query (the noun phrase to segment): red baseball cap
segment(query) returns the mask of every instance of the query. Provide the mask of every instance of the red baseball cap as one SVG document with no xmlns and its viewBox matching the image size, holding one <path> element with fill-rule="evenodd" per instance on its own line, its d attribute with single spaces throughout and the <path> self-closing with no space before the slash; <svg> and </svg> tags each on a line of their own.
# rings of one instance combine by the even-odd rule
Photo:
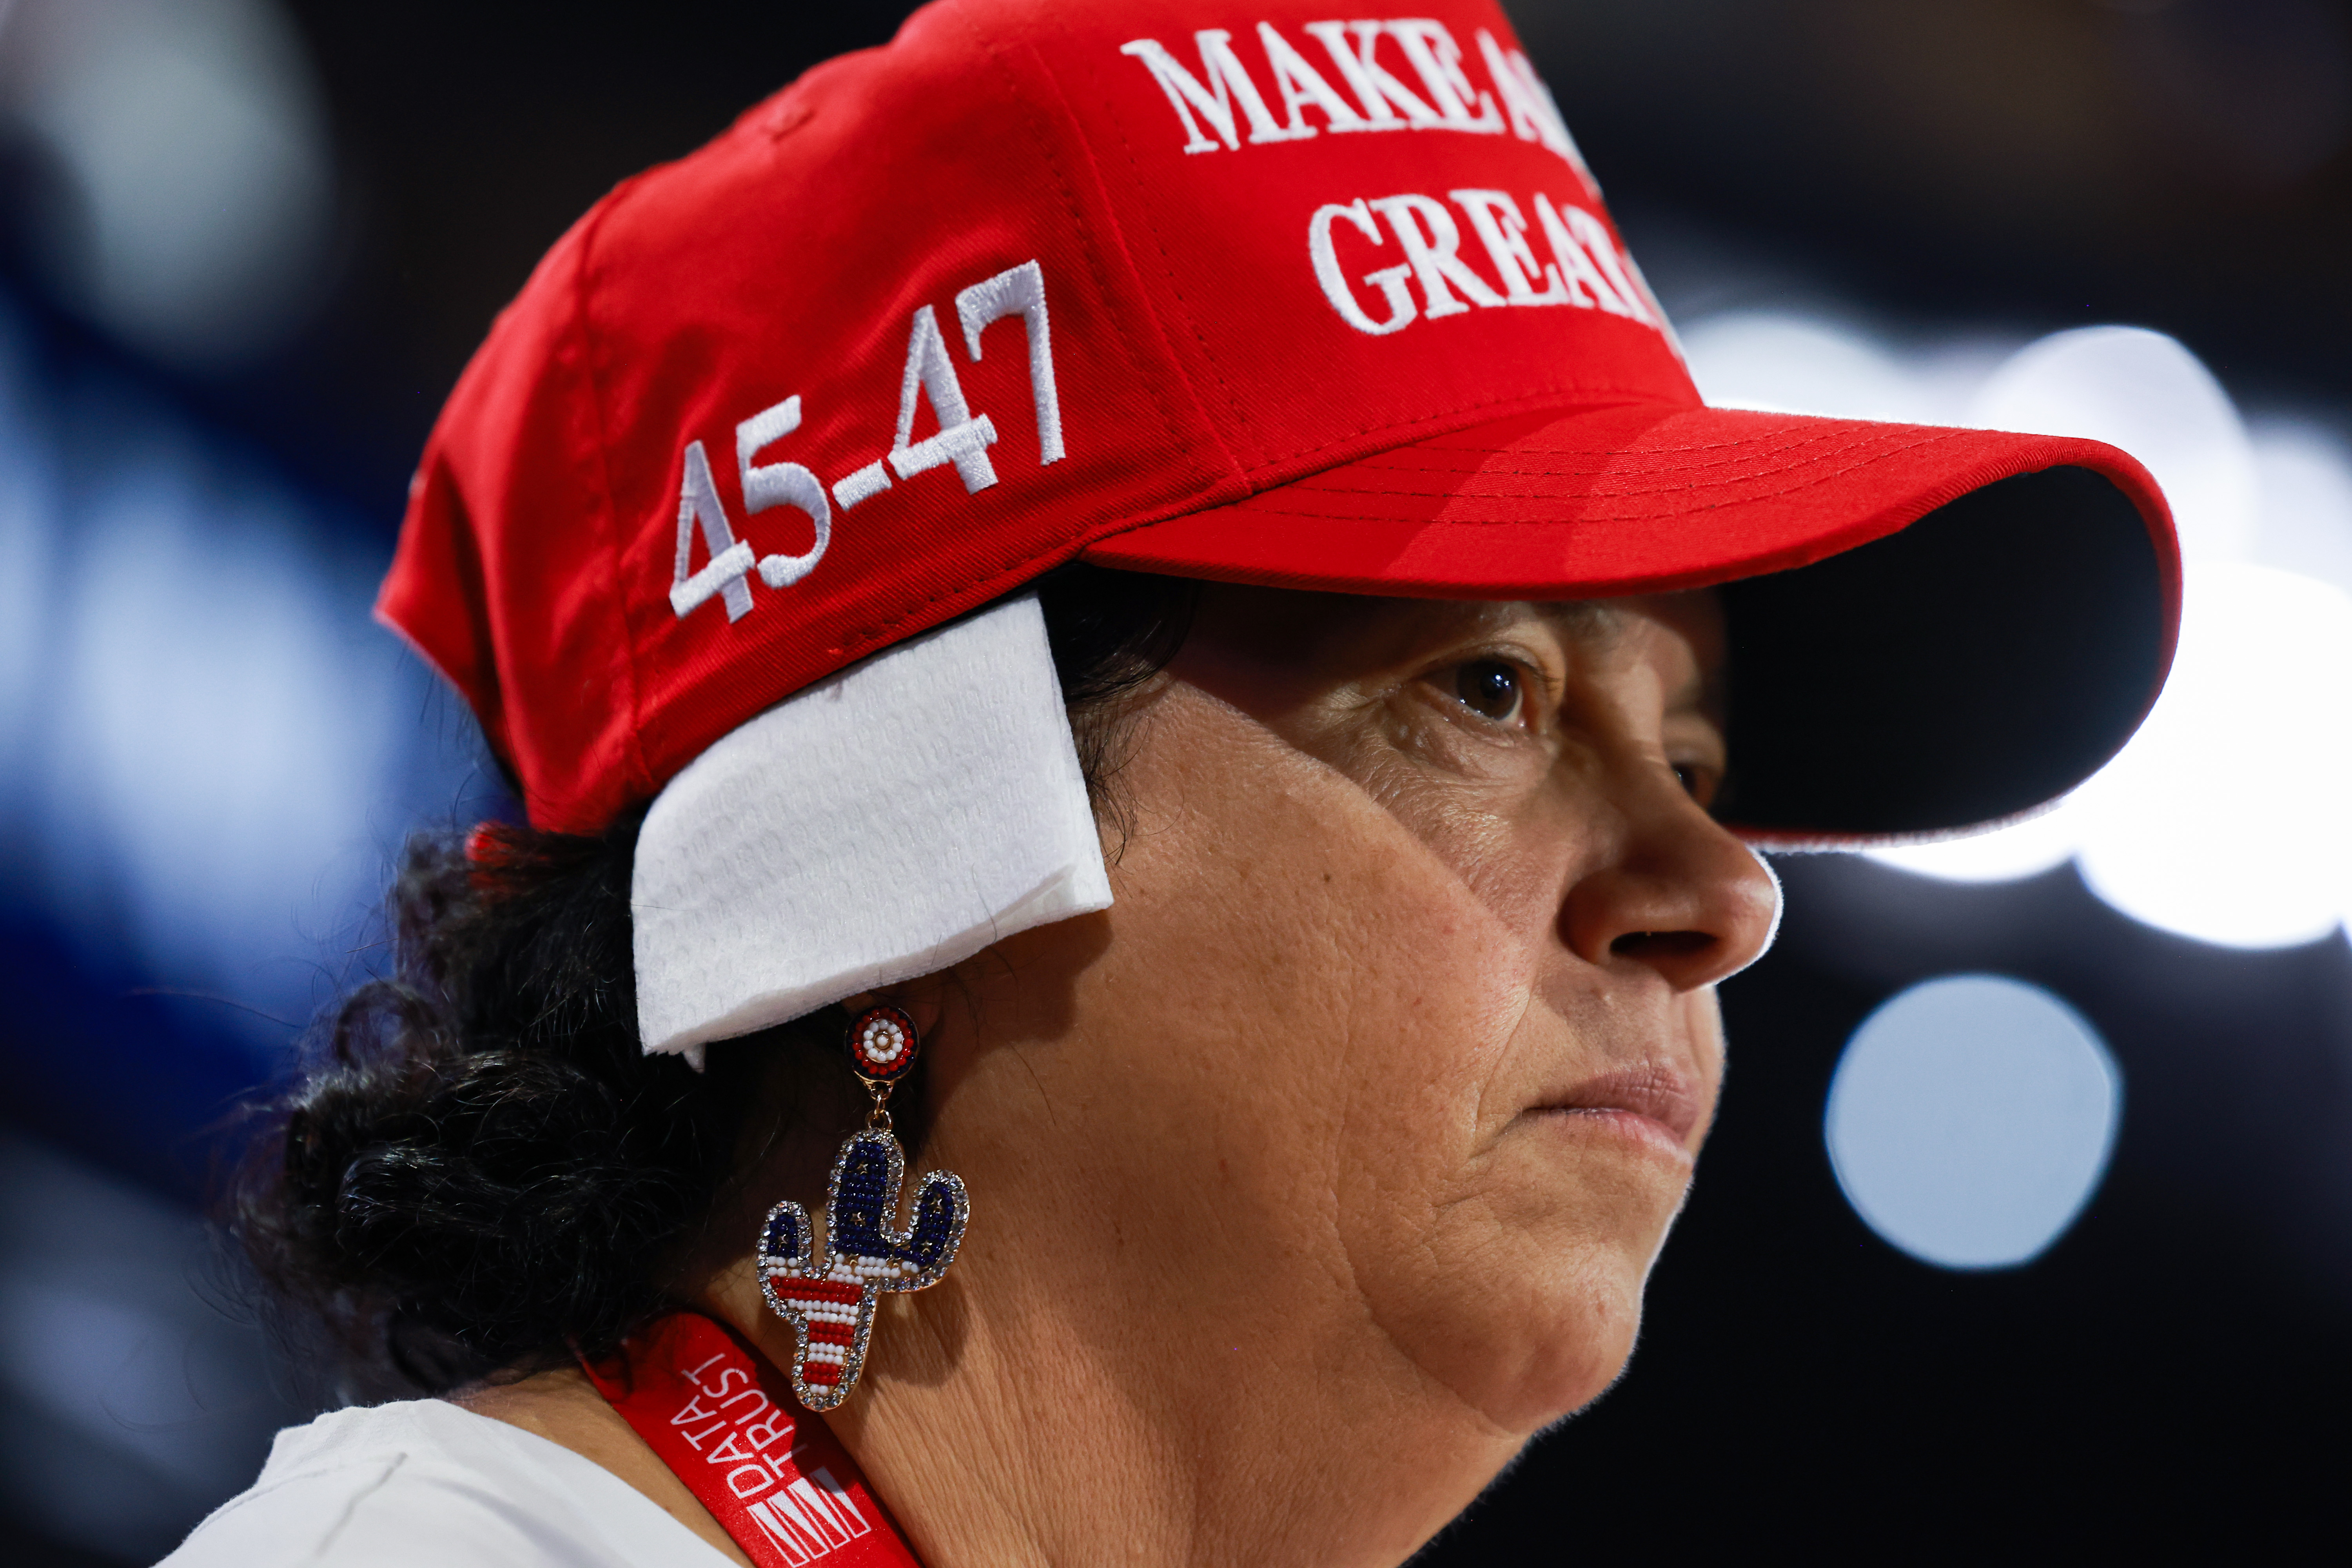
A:
<svg viewBox="0 0 2352 1568">
<path fill-rule="evenodd" d="M 939 0 L 887 46 L 819 66 L 695 153 L 618 186 L 552 248 L 463 375 L 427 447 L 379 611 L 467 696 L 542 827 L 593 832 L 762 709 L 871 653 L 976 608 L 1068 559 L 1193 577 L 1377 595 L 1560 600 L 1729 584 L 1735 820 L 1766 837 L 1921 832 L 2009 816 L 2063 792 L 2122 745 L 2161 685 L 2177 626 L 2179 559 L 2163 499 L 2133 458 L 2094 441 L 1706 408 L 1555 106 L 1493 4 L 1442 0 L 1408 17 L 1339 20 L 1317 5 Z"/>
</svg>

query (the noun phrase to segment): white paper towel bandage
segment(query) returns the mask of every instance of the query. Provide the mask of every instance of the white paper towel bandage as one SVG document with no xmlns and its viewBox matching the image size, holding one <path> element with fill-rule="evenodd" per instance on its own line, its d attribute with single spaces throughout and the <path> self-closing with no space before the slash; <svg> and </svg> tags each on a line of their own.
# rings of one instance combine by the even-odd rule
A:
<svg viewBox="0 0 2352 1568">
<path fill-rule="evenodd" d="M 646 1051 L 685 1054 L 699 1068 L 705 1046 L 786 1021 L 865 990 L 939 971 L 1019 931 L 1110 906 L 1109 885 L 1036 598 L 1027 595 L 884 651 L 797 694 L 726 735 L 674 778 L 656 799 L 640 831 L 631 891 L 639 1025 Z"/>
</svg>

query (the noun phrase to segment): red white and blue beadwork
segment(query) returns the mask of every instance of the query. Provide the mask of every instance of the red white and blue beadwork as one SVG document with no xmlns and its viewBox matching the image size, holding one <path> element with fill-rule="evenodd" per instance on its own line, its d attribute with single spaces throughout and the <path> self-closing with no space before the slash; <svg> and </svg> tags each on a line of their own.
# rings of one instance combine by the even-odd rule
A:
<svg viewBox="0 0 2352 1568">
<path fill-rule="evenodd" d="M 939 1281 L 954 1259 L 969 1218 L 969 1198 L 961 1178 L 943 1171 L 928 1172 L 918 1185 L 911 1223 L 902 1230 L 897 1225 L 905 1175 L 904 1152 L 887 1127 L 884 1104 L 890 1084 L 911 1066 L 918 1041 L 911 1020 L 896 1009 L 877 1008 L 860 1016 L 851 1026 L 850 1047 L 858 1070 L 877 1096 L 873 1123 L 852 1135 L 839 1152 L 829 1182 L 823 1243 L 817 1241 L 803 1206 L 789 1200 L 775 1205 L 764 1220 L 757 1257 L 764 1300 L 796 1330 L 795 1350 L 787 1369 L 796 1397 L 812 1411 L 832 1410 L 846 1398 L 862 1371 L 880 1293 L 919 1290 Z M 889 1076 L 869 1070 L 868 1060 L 879 1061 Z"/>
<path fill-rule="evenodd" d="M 851 1025 L 849 1046 L 856 1071 L 870 1082 L 895 1083 L 911 1068 L 917 1053 L 918 1038 L 911 1018 L 896 1007 L 877 1006 L 862 1013 Z"/>
</svg>

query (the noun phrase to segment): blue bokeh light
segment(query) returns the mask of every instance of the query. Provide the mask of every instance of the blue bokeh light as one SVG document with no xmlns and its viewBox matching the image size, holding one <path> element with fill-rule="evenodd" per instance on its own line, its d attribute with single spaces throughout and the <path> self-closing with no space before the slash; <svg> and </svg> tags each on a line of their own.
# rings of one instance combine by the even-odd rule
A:
<svg viewBox="0 0 2352 1568">
<path fill-rule="evenodd" d="M 1923 1261 L 1955 1269 L 1999 1268 L 2026 1263 L 2047 1249 L 2074 1224 L 2105 1173 L 2120 1118 L 2122 1077 L 2098 1033 L 2065 1002 L 2042 987 L 1997 974 L 1940 977 L 1911 986 L 1881 1005 L 1858 1027 L 1845 1047 L 1829 1093 L 1824 1131 L 1838 1181 L 1854 1209 L 1883 1239 Z"/>
</svg>

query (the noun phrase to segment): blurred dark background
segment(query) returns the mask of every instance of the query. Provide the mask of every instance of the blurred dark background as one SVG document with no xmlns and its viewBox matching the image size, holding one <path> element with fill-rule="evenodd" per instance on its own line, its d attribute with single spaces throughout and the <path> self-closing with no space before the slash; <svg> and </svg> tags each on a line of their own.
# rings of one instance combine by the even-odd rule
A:
<svg viewBox="0 0 2352 1568">
<path fill-rule="evenodd" d="M 20 0 L 0 6 L 0 1542 L 15 1562 L 148 1562 L 255 1472 L 274 1427 L 306 1412 L 195 1220 L 238 1092 L 277 1071 L 308 1013 L 369 960 L 369 904 L 404 832 L 499 809 L 467 717 L 364 616 L 426 426 L 467 355 L 547 245 L 617 179 L 690 149 L 815 60 L 888 37 L 903 6 L 180 0 Z M 2334 1554 L 2352 1387 L 2352 958 L 2342 933 L 2255 948 L 2169 935 L 2102 903 L 2073 865 L 1975 885 L 1933 879 L 1854 857 L 1784 858 L 1790 909 L 1779 950 L 1725 994 L 1736 1047 L 1727 1110 L 1689 1210 L 1657 1273 L 1643 1346 L 1622 1386 L 1549 1437 L 1427 1559 L 1440 1563 L 1817 1546 L 1906 1558 L 2086 1556 L 2138 1542 L 2285 1560 Z M 1511 10 L 1654 285 L 1683 327 L 1791 310 L 1873 324 L 1883 341 L 2025 341 L 2094 323 L 2151 327 L 2187 344 L 2237 403 L 2336 441 L 2352 421 L 2352 8 L 2313 0 L 1522 0 Z M 1864 1017 L 1914 982 L 1974 971 L 2044 986 L 2096 1029 L 2124 1084 L 2113 1159 L 2072 1226 L 2015 1268 L 1940 1268 L 1881 1238 L 1843 1193 L 1822 1130 L 1832 1070 Z"/>
</svg>

